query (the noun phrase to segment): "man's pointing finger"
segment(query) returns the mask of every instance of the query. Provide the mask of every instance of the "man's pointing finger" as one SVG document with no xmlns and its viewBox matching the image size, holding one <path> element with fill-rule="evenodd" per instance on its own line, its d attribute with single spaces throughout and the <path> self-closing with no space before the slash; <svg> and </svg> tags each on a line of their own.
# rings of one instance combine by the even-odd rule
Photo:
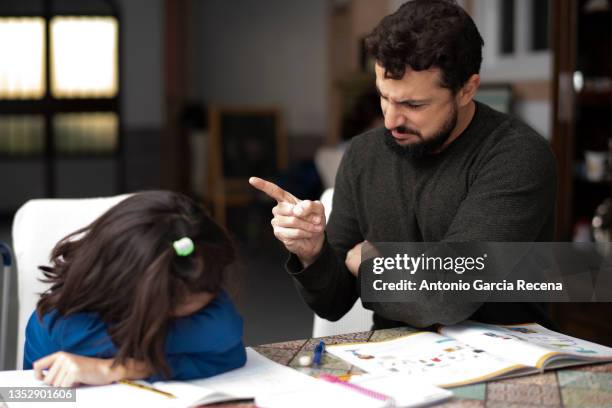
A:
<svg viewBox="0 0 612 408">
<path fill-rule="evenodd" d="M 257 177 L 249 177 L 249 183 L 255 188 L 263 192 L 269 196 L 274 199 L 279 203 L 284 202 L 288 202 L 294 204 L 296 204 L 300 201 L 290 193 L 282 189 L 273 183 L 270 182 Z"/>
</svg>

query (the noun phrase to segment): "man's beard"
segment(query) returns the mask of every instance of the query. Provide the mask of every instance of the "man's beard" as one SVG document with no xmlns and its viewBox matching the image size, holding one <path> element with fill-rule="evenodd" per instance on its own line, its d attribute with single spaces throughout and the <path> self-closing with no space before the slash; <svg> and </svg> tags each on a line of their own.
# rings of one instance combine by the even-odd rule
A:
<svg viewBox="0 0 612 408">
<path fill-rule="evenodd" d="M 424 140 L 421 133 L 414 130 L 403 127 L 399 127 L 395 129 L 400 133 L 408 133 L 413 134 L 419 137 L 421 141 L 405 145 L 400 145 L 392 135 L 391 130 L 385 128 L 384 141 L 386 146 L 394 153 L 403 158 L 409 158 L 418 159 L 437 151 L 449 138 L 457 123 L 458 117 L 458 111 L 455 103 L 451 114 L 439 130 L 435 133 L 433 137 Z"/>
</svg>

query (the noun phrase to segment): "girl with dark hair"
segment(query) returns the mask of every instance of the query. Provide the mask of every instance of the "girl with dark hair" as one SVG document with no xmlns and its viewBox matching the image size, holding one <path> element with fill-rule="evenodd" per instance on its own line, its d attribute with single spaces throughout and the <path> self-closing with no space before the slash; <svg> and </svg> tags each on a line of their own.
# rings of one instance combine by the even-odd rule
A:
<svg viewBox="0 0 612 408">
<path fill-rule="evenodd" d="M 224 273 L 235 257 L 233 246 L 226 233 L 207 216 L 202 209 L 186 196 L 167 191 L 149 191 L 133 195 L 113 207 L 88 226 L 69 235 L 59 242 L 52 251 L 50 267 L 40 267 L 51 286 L 41 297 L 27 325 L 24 358 L 24 369 L 34 368 L 37 377 L 54 386 L 72 386 L 76 384 L 106 384 L 122 379 L 169 379 L 184 380 L 211 376 L 245 365 L 246 355 L 242 340 L 242 320 L 222 286 Z"/>
</svg>

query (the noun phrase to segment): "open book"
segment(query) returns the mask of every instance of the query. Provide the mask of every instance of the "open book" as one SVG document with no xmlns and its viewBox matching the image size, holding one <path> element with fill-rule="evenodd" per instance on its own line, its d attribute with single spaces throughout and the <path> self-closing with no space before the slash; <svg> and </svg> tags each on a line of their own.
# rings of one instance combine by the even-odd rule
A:
<svg viewBox="0 0 612 408">
<path fill-rule="evenodd" d="M 155 390 L 122 383 L 100 386 L 81 386 L 75 389 L 76 402 L 53 402 L 53 408 L 96 407 L 105 408 L 116 406 L 179 407 L 183 408 L 215 403 L 234 401 L 244 399 L 255 399 L 256 406 L 265 408 L 288 407 L 296 408 L 305 407 L 329 406 L 333 402 L 339 402 L 343 406 L 349 406 L 357 408 L 410 407 L 437 402 L 450 398 L 453 393 L 428 384 L 409 382 L 399 376 L 380 378 L 380 376 L 359 376 L 355 383 L 366 388 L 389 397 L 383 400 L 355 391 L 349 387 L 333 384 L 317 379 L 293 369 L 273 362 L 251 348 L 247 348 L 247 362 L 245 366 L 213 377 L 185 382 L 158 382 L 151 384 L 145 383 L 146 387 L 153 386 Z M 33 371 L 29 370 L 19 371 L 0 371 L 0 386 L 5 387 L 46 387 L 44 383 L 35 379 Z M 41 402 L 9 402 L 5 404 L 10 408 L 20 408 L 39 407 Z M 0 407 L 3 407 L 2 391 L 0 388 Z"/>
<path fill-rule="evenodd" d="M 146 385 L 153 386 L 158 392 L 121 383 L 116 383 L 103 386 L 88 386 L 84 385 L 77 387 L 74 391 L 75 400 L 59 400 L 51 405 L 55 408 L 63 408 L 86 407 L 90 408 L 116 406 L 179 407 L 184 408 L 224 401 L 231 401 L 243 398 L 243 396 L 236 397 L 223 392 L 205 388 L 184 382 L 162 382 Z M 7 390 L 14 386 L 18 389 L 25 387 L 49 387 L 44 383 L 36 379 L 32 370 L 17 370 L 15 371 L 0 371 L 0 384 Z M 29 402 L 13 401 L 9 400 L 9 395 L 0 390 L 0 407 L 19 408 L 38 407 L 42 405 L 40 401 Z M 162 394 L 158 391 L 169 393 L 172 397 Z"/>
<path fill-rule="evenodd" d="M 108 404 L 109 394 L 122 402 L 121 406 L 142 405 L 160 407 L 192 407 L 220 402 L 228 402 L 243 399 L 254 399 L 257 406 L 265 408 L 288 407 L 312 407 L 329 405 L 330 401 L 340 401 L 345 405 L 357 408 L 374 408 L 404 406 L 414 406 L 441 401 L 450 397 L 451 393 L 428 384 L 412 384 L 408 386 L 388 388 L 392 382 L 366 377 L 360 379 L 360 385 L 384 393 L 391 398 L 383 401 L 335 384 L 330 384 L 276 363 L 263 356 L 252 349 L 247 348 L 247 364 L 243 367 L 210 378 L 185 382 L 159 382 L 151 384 L 155 389 L 172 394 L 177 398 L 169 398 L 149 390 L 140 390 L 125 384 L 115 384 L 104 387 L 92 387 L 87 391 L 100 393 L 99 400 Z M 110 393 L 108 387 L 117 387 Z M 88 401 L 93 400 L 92 395 L 88 395 Z M 134 404 L 123 404 L 128 400 Z"/>
<path fill-rule="evenodd" d="M 612 361 L 612 348 L 551 331 L 537 324 L 505 325 L 493 325 L 467 321 L 460 324 L 440 328 L 439 333 L 427 332 L 415 332 L 399 338 L 387 341 L 355 344 L 332 345 L 327 347 L 328 352 L 372 374 L 397 373 L 416 376 L 429 383 L 444 387 L 450 387 L 515 376 L 536 373 L 544 370 L 574 365 L 608 361 Z"/>
<path fill-rule="evenodd" d="M 165 397 L 158 393 L 152 392 L 146 389 L 142 389 L 142 393 L 139 396 L 139 406 L 142 401 L 143 394 L 153 406 L 157 406 L 183 408 L 190 408 L 199 406 L 224 402 L 241 402 L 245 400 L 253 401 L 253 398 L 247 398 L 197 386 L 186 382 L 178 382 L 173 381 L 169 382 L 156 382 L 151 384 L 155 389 L 172 395 L 172 397 Z M 136 391 L 129 391 L 132 396 L 140 392 L 137 389 Z M 116 384 L 125 386 L 127 384 Z"/>
<path fill-rule="evenodd" d="M 350 381 L 368 389 L 391 397 L 389 401 L 382 401 L 367 397 L 362 394 L 338 385 L 328 383 L 292 369 L 278 364 L 247 347 L 247 366 L 211 378 L 192 381 L 191 384 L 214 390 L 221 393 L 238 397 L 255 396 L 256 405 L 263 408 L 288 407 L 292 408 L 326 406 L 334 402 L 343 406 L 360 407 L 411 407 L 440 402 L 451 397 L 452 393 L 429 384 L 418 382 L 407 382 L 402 376 L 357 376 Z"/>
</svg>

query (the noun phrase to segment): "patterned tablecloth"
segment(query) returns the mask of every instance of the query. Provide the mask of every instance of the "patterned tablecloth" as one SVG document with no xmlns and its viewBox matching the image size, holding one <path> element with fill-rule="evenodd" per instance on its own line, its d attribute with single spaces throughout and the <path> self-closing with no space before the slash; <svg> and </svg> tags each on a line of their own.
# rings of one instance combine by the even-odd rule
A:
<svg viewBox="0 0 612 408">
<path fill-rule="evenodd" d="M 442 407 L 532 408 L 539 407 L 585 407 L 612 408 L 612 363 L 592 365 L 551 371 L 544 374 L 534 375 L 454 388 L 454 398 L 437 406 Z M 313 375 L 323 372 L 339 375 L 363 372 L 359 369 L 326 352 L 320 369 L 299 367 L 298 360 L 301 355 L 312 355 L 314 347 L 322 339 L 328 344 L 389 340 L 404 335 L 411 330 L 407 328 L 398 328 L 333 336 L 320 339 L 298 340 L 253 347 L 260 353 L 279 363 Z M 250 407 L 250 403 L 231 406 Z"/>
</svg>

